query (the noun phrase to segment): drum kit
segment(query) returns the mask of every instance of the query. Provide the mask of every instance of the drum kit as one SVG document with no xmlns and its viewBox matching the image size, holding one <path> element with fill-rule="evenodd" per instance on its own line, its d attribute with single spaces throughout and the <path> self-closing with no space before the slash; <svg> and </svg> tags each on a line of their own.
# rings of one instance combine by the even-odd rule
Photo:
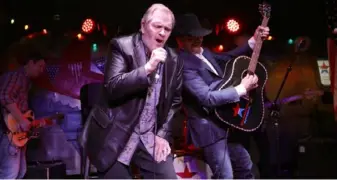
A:
<svg viewBox="0 0 337 180">
<path fill-rule="evenodd" d="M 178 150 L 174 152 L 174 158 L 173 163 L 176 174 L 178 179 L 211 179 L 212 175 L 212 172 L 208 164 L 204 161 L 200 155 L 200 153 L 189 153 L 183 150 Z"/>
<path fill-rule="evenodd" d="M 184 118 L 183 121 L 183 130 L 182 134 L 183 139 L 177 140 L 176 139 L 177 143 L 174 146 L 173 152 L 174 158 L 173 163 L 176 174 L 178 179 L 211 179 L 212 177 L 212 172 L 209 166 L 204 160 L 202 154 L 202 152 L 197 148 L 191 145 L 189 146 L 187 142 L 187 123 L 186 118 Z M 186 117 L 187 113 L 188 112 L 184 111 L 185 116 Z"/>
</svg>

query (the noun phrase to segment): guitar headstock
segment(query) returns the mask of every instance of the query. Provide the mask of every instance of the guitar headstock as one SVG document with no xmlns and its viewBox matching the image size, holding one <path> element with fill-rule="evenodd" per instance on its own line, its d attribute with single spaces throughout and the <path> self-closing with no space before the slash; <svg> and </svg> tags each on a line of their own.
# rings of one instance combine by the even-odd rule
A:
<svg viewBox="0 0 337 180">
<path fill-rule="evenodd" d="M 261 3 L 263 4 L 259 4 L 259 11 L 263 17 L 270 18 L 271 8 L 270 4 L 269 4 L 265 2 Z"/>
<path fill-rule="evenodd" d="M 306 89 L 303 94 L 304 98 L 306 99 L 313 100 L 317 97 L 322 96 L 324 93 L 324 91 L 320 90 Z"/>
<path fill-rule="evenodd" d="M 57 113 L 53 115 L 43 119 L 46 125 L 52 125 L 54 124 L 53 120 L 60 120 L 64 119 L 65 115 L 61 113 Z"/>
<path fill-rule="evenodd" d="M 55 119 L 59 120 L 64 119 L 65 115 L 62 113 L 58 113 L 50 117 L 50 119 Z"/>
</svg>

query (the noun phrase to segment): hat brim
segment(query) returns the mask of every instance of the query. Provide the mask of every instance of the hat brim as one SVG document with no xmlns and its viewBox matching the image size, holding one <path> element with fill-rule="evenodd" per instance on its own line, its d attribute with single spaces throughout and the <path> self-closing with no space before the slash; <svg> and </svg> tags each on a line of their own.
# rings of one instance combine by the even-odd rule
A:
<svg viewBox="0 0 337 180">
<path fill-rule="evenodd" d="M 201 28 L 199 29 L 191 30 L 188 34 L 188 35 L 196 37 L 203 37 L 208 35 L 212 33 L 212 30 L 208 29 Z"/>
<path fill-rule="evenodd" d="M 175 29 L 174 34 L 178 36 L 187 36 L 202 37 L 206 36 L 212 33 L 212 30 L 203 28 L 199 28 L 201 29 L 194 29 L 189 31 L 185 30 Z"/>
</svg>

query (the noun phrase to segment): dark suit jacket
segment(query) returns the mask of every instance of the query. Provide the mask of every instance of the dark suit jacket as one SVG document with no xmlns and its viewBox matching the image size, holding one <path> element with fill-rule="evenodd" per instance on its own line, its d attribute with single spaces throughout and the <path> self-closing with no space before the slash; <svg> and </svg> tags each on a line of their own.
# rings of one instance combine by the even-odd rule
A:
<svg viewBox="0 0 337 180">
<path fill-rule="evenodd" d="M 226 133 L 224 130 L 224 125 L 219 122 L 209 110 L 224 103 L 239 101 L 239 96 L 234 87 L 231 87 L 220 91 L 214 90 L 222 80 L 222 76 L 224 73 L 224 66 L 226 62 L 240 55 L 246 55 L 252 52 L 247 42 L 246 45 L 225 53 L 218 54 L 214 53 L 207 49 L 204 49 L 203 56 L 212 64 L 219 75 L 216 75 L 207 64 L 194 55 L 185 51 L 180 51 L 179 57 L 184 60 L 184 70 L 183 68 L 184 86 L 183 95 L 184 105 L 188 114 L 187 122 L 188 128 L 188 141 L 193 143 L 197 147 L 203 147 L 213 143 L 225 137 Z"/>
<path fill-rule="evenodd" d="M 108 58 L 105 66 L 104 85 L 100 103 L 92 109 L 83 131 L 81 139 L 81 143 L 86 150 L 89 158 L 93 165 L 101 172 L 106 170 L 115 163 L 119 155 L 122 151 L 135 127 L 138 123 L 140 114 L 143 109 L 149 84 L 148 78 L 146 74 L 144 66 L 146 62 L 146 58 L 144 46 L 139 33 L 133 35 L 116 38 L 111 40 Z M 180 110 L 182 101 L 181 95 L 182 85 L 182 75 L 183 61 L 180 61 L 175 51 L 171 48 L 165 47 L 167 51 L 168 55 L 163 67 L 163 82 L 159 99 L 159 105 L 157 106 L 158 114 L 156 126 L 158 131 L 157 135 L 170 141 L 170 135 L 174 122 L 176 112 Z"/>
</svg>

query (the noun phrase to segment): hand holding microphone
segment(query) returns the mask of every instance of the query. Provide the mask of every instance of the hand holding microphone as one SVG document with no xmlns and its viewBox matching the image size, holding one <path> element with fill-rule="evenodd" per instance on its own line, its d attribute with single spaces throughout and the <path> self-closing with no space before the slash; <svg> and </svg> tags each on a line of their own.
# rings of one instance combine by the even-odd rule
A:
<svg viewBox="0 0 337 180">
<path fill-rule="evenodd" d="M 161 63 L 165 62 L 167 55 L 167 53 L 165 49 L 163 48 L 157 48 L 153 50 L 149 61 L 145 64 L 145 69 L 147 73 L 147 74 L 151 74 L 152 72 L 156 71 L 158 64 Z"/>
</svg>

